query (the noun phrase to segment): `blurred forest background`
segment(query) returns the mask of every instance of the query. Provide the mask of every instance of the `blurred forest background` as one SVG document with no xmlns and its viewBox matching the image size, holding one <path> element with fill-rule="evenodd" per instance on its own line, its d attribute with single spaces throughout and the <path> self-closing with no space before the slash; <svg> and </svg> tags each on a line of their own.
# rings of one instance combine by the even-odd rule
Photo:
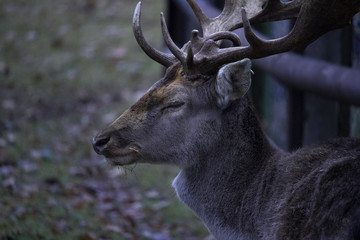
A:
<svg viewBox="0 0 360 240">
<path fill-rule="evenodd" d="M 0 240 L 21 239 L 69 239 L 82 240 L 105 239 L 210 239 L 208 232 L 186 206 L 178 201 L 170 183 L 178 171 L 175 167 L 142 165 L 125 168 L 112 168 L 92 150 L 91 139 L 98 130 L 111 122 L 162 75 L 161 66 L 146 57 L 137 45 L 132 33 L 132 14 L 137 1 L 129 0 L 63 0 L 59 1 L 39 0 L 0 0 L 0 236 Z M 161 47 L 159 12 L 165 9 L 163 1 L 149 1 L 143 0 L 143 29 L 148 40 L 156 47 Z"/>
</svg>

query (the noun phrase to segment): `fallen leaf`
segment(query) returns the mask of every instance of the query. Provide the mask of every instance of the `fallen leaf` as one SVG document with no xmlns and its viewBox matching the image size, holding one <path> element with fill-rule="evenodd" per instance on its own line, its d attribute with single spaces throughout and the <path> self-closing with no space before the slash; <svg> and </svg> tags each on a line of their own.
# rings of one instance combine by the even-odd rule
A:
<svg viewBox="0 0 360 240">
<path fill-rule="evenodd" d="M 118 233 L 122 233 L 122 229 L 119 227 L 115 225 L 108 225 L 104 227 L 106 228 L 104 229 L 110 230 L 108 231 L 112 231 Z"/>
<path fill-rule="evenodd" d="M 159 192 L 153 189 L 148 191 L 145 193 L 145 196 L 148 198 L 157 198 L 159 196 Z"/>
<path fill-rule="evenodd" d="M 20 164 L 21 168 L 26 172 L 33 172 L 38 170 L 38 165 L 35 163 L 28 161 L 22 161 Z"/>
<path fill-rule="evenodd" d="M 125 55 L 127 51 L 125 47 L 121 46 L 120 46 L 116 48 L 109 49 L 106 55 L 107 57 L 108 58 L 113 61 L 118 61 L 122 59 Z"/>
<path fill-rule="evenodd" d="M 156 210 L 157 211 L 168 206 L 170 204 L 169 201 L 162 200 L 164 201 L 161 201 L 153 205 L 152 204 L 152 209 Z"/>
<path fill-rule="evenodd" d="M 77 240 L 95 240 L 96 238 L 90 234 L 88 233 L 81 235 L 77 237 Z"/>
<path fill-rule="evenodd" d="M 2 183 L 3 187 L 8 188 L 9 188 L 13 189 L 15 186 L 15 178 L 12 176 L 2 181 Z"/>
</svg>

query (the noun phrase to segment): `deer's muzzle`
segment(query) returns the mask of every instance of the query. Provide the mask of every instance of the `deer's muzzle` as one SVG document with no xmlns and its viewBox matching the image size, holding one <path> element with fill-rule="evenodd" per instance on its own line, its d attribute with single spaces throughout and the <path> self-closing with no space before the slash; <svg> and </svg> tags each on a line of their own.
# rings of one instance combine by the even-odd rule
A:
<svg viewBox="0 0 360 240">
<path fill-rule="evenodd" d="M 111 138 L 109 135 L 102 135 L 98 136 L 94 136 L 92 144 L 94 149 L 97 154 L 102 154 L 103 151 L 106 147 Z"/>
</svg>

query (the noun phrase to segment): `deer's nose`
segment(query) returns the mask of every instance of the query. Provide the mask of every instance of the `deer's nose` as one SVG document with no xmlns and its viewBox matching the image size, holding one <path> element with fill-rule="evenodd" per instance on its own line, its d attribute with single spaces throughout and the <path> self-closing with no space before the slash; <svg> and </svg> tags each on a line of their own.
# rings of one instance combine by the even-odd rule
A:
<svg viewBox="0 0 360 240">
<path fill-rule="evenodd" d="M 92 141 L 93 147 L 96 153 L 101 154 L 104 149 L 105 149 L 107 144 L 110 140 L 111 137 L 108 135 L 101 135 L 93 138 L 93 143 Z"/>
</svg>

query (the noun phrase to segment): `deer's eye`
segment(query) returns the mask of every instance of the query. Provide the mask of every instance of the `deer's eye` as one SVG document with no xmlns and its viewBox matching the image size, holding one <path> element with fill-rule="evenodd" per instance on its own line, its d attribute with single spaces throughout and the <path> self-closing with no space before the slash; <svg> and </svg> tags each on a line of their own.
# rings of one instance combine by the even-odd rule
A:
<svg viewBox="0 0 360 240">
<path fill-rule="evenodd" d="M 184 102 L 174 102 L 170 103 L 161 109 L 161 112 L 172 111 L 176 111 L 180 109 L 180 107 L 184 105 Z"/>
</svg>

